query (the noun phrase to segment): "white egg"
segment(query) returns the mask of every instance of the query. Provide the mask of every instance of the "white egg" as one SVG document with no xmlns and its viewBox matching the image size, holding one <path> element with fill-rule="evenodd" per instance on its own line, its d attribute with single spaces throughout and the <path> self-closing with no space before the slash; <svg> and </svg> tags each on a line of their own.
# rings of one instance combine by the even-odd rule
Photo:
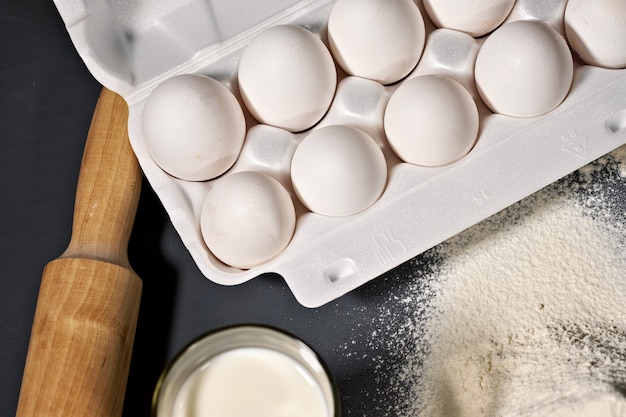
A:
<svg viewBox="0 0 626 417">
<path fill-rule="evenodd" d="M 200 214 L 202 235 L 210 251 L 225 264 L 242 269 L 248 269 L 264 263 L 279 255 L 288 245 L 294 233 L 296 221 L 294 205 L 288 192 L 278 181 L 266 174 L 250 171 L 244 171 L 231 174 L 217 180 L 207 195 Z"/>
<path fill-rule="evenodd" d="M 330 52 L 318 37 L 304 28 L 292 25 L 280 25 L 266 29 L 254 38 L 244 50 L 239 62 L 238 75 L 239 87 L 245 104 L 254 117 L 262 123 L 285 129 L 294 132 L 305 130 L 311 127 L 321 119 L 328 109 L 334 96 L 337 80 L 336 69 Z"/>
<path fill-rule="evenodd" d="M 391 148 L 403 161 L 416 165 L 431 167 L 442 166 L 458 160 L 470 151 L 476 140 L 479 127 L 479 116 L 476 104 L 469 92 L 460 83 L 442 75 L 423 75 L 405 81 L 391 96 L 384 113 L 384 129 Z"/>
<path fill-rule="evenodd" d="M 431 19 L 438 27 L 457 30 L 468 34 L 474 37 L 480 37 L 496 29 L 507 17 L 510 13 L 516 0 L 424 0 L 424 6 L 427 13 Z"/>
<path fill-rule="evenodd" d="M 232 166 L 238 157 L 244 142 L 246 125 L 242 108 L 232 93 L 223 85 L 210 77 L 194 74 L 184 74 L 167 79 L 153 90 L 147 100 L 142 115 L 142 129 L 146 147 L 151 157 L 164 171 L 177 178 L 192 181 L 202 181 L 214 178 L 222 174 Z"/>
<path fill-rule="evenodd" d="M 424 21 L 420 11 L 413 0 L 393 0 L 389 1 L 371 0 L 338 0 L 334 5 L 329 16 L 328 25 L 328 35 L 330 48 L 337 62 L 348 74 L 371 79 L 387 85 L 405 77 L 416 65 L 423 51 L 425 40 L 425 30 Z"/>
<path fill-rule="evenodd" d="M 485 104 L 494 112 L 517 117 L 535 117 L 554 109 L 562 102 L 569 92 L 573 78 L 573 58 L 566 42 L 555 30 L 543 23 L 536 21 L 517 21 L 503 25 L 487 38 L 478 53 L 475 66 L 475 79 L 477 88 Z"/>
<path fill-rule="evenodd" d="M 608 68 L 617 69 L 626 68 L 626 0 L 568 0 L 565 12 L 565 32 L 570 45 L 583 61 L 591 65 Z"/>
<path fill-rule="evenodd" d="M 339 217 L 353 215 L 366 209 L 376 202 L 384 190 L 387 177 L 387 165 L 381 148 L 368 134 L 357 128 L 345 125 L 330 125 L 312 131 L 298 146 L 293 157 L 291 167 L 291 178 L 296 193 L 305 206 L 316 213 L 328 216 Z"/>
</svg>

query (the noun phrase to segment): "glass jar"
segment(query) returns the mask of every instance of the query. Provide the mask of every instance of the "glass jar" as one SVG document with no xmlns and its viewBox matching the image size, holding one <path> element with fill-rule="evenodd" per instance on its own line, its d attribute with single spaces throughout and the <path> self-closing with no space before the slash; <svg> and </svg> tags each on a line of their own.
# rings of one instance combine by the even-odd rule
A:
<svg viewBox="0 0 626 417">
<path fill-rule="evenodd" d="M 234 417 L 245 416 L 295 415 L 317 417 L 340 417 L 340 402 L 337 387 L 327 367 L 316 353 L 305 343 L 284 331 L 264 325 L 238 325 L 211 332 L 192 342 L 179 353 L 162 373 L 154 392 L 152 407 L 152 417 L 192 417 L 205 415 Z"/>
</svg>

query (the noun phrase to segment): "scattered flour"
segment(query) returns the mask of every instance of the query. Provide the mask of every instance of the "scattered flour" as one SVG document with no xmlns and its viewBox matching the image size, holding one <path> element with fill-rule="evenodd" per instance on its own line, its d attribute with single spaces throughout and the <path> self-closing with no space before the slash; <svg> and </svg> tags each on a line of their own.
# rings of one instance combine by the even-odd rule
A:
<svg viewBox="0 0 626 417">
<path fill-rule="evenodd" d="M 593 417 L 616 416 L 621 416 L 626 415 L 626 403 L 617 396 L 609 394 L 605 394 L 600 396 L 592 398 L 585 398 L 575 401 L 570 404 L 565 404 L 557 408 L 545 417 Z"/>
<path fill-rule="evenodd" d="M 370 334 L 371 346 L 392 353 L 394 359 L 373 356 L 377 373 L 386 385 L 387 409 L 377 415 L 408 417 L 487 417 L 530 416 L 626 417 L 626 154 L 626 146 L 618 150 L 460 234 L 413 261 L 412 274 L 382 303 Z"/>
<path fill-rule="evenodd" d="M 426 416 L 514 416 L 535 411 L 542 414 L 552 407 L 593 391 L 613 389 L 610 375 L 621 370 L 611 366 L 621 366 L 626 377 L 626 309 L 626 280 L 623 275 L 626 270 L 623 254 L 617 254 L 611 242 L 599 229 L 594 219 L 584 216 L 581 208 L 565 197 L 558 197 L 502 230 L 490 230 L 490 223 L 445 244 L 441 250 L 445 259 L 440 272 L 447 280 L 433 302 L 436 313 L 430 333 L 430 354 L 424 368 L 427 384 L 415 393 Z"/>
</svg>

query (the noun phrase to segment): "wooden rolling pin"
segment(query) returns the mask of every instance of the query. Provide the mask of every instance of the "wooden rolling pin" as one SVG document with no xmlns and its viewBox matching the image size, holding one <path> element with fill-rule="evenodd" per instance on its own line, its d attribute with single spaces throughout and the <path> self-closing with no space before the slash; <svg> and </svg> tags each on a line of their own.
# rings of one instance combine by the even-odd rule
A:
<svg viewBox="0 0 626 417">
<path fill-rule="evenodd" d="M 98 100 L 88 134 L 78 181 L 71 238 L 68 248 L 59 258 L 47 264 L 43 272 L 17 409 L 17 417 L 80 416 L 121 416 L 140 302 L 142 282 L 129 265 L 127 250 L 140 192 L 142 175 L 130 145 L 127 132 L 128 107 L 120 96 L 104 88 Z"/>
</svg>

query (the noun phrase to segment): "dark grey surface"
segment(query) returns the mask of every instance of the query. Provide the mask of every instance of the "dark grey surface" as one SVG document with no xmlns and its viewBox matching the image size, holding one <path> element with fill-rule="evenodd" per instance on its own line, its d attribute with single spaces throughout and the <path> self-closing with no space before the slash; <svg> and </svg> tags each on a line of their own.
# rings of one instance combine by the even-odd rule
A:
<svg viewBox="0 0 626 417">
<path fill-rule="evenodd" d="M 0 6 L 0 331 L 0 416 L 14 416 L 42 269 L 46 263 L 58 257 L 64 250 L 70 237 L 75 188 L 85 139 L 100 87 L 87 70 L 74 48 L 52 1 L 31 1 L 4 0 Z M 306 309 L 298 304 L 280 277 L 264 276 L 238 287 L 220 287 L 203 277 L 187 252 L 150 187 L 145 182 L 129 249 L 131 263 L 145 283 L 124 411 L 125 416 L 149 416 L 152 391 L 159 374 L 171 357 L 183 346 L 204 332 L 233 323 L 268 323 L 290 331 L 308 342 L 326 360 L 341 388 L 344 415 L 365 416 L 364 410 L 376 408 L 375 403 L 385 400 L 377 397 L 372 362 L 366 359 L 367 354 L 344 357 L 338 347 L 349 345 L 353 353 L 366 349 L 364 324 L 370 320 L 362 307 L 376 304 L 394 284 L 387 281 L 402 280 L 402 273 L 381 279 L 319 309 Z"/>
<path fill-rule="evenodd" d="M 70 236 L 75 189 L 84 143 L 100 88 L 80 59 L 51 0 L 35 1 L 4 0 L 0 5 L 0 389 L 0 417 L 15 414 L 23 369 L 42 270 L 46 263 L 58 257 L 66 247 Z M 148 184 L 144 184 L 129 249 L 131 263 L 144 282 L 142 302 L 123 416 L 149 416 L 152 392 L 160 372 L 179 349 L 203 333 L 226 325 L 242 323 L 263 323 L 277 326 L 298 336 L 311 345 L 327 363 L 339 385 L 344 416 L 375 417 L 393 415 L 389 407 L 395 400 L 386 389 L 389 378 L 394 378 L 393 365 L 403 359 L 395 346 L 369 340 L 374 329 L 383 341 L 388 335 L 401 333 L 408 314 L 415 320 L 416 313 L 403 311 L 402 301 L 394 298 L 408 288 L 417 291 L 428 285 L 430 254 L 421 255 L 334 302 L 317 309 L 307 309 L 298 304 L 280 277 L 267 275 L 235 287 L 222 287 L 206 279 L 199 271 L 171 225 L 165 212 Z M 617 213 L 624 213 L 626 184 L 620 176 L 617 180 L 600 179 L 591 192 L 603 189 Z"/>
</svg>

